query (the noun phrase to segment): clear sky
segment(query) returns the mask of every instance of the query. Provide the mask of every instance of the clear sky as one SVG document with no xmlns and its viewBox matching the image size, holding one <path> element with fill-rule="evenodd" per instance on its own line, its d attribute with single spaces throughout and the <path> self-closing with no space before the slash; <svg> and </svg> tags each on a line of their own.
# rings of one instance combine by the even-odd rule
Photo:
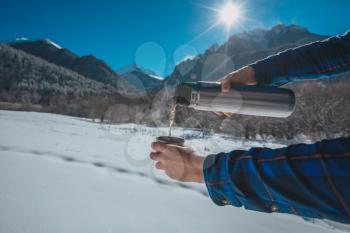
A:
<svg viewBox="0 0 350 233">
<path fill-rule="evenodd" d="M 208 8 L 219 8 L 225 4 L 225 0 L 206 1 L 202 0 L 72 0 L 0 0 L 0 41 L 8 41 L 20 37 L 26 37 L 30 39 L 48 38 L 60 45 L 80 55 L 92 54 L 106 61 L 112 68 L 117 69 L 132 63 L 136 63 L 156 71 L 160 75 L 169 74 L 173 69 L 175 63 L 186 57 L 201 53 L 215 43 L 223 43 L 227 36 L 225 26 L 220 24 L 205 33 L 208 28 L 216 22 L 218 18 L 217 13 Z M 238 0 L 243 5 L 244 13 L 244 19 L 237 26 L 232 28 L 232 33 L 257 27 L 270 27 L 278 23 L 297 24 L 306 27 L 313 32 L 321 34 L 332 35 L 343 33 L 350 28 L 349 10 L 350 6 L 350 0 Z"/>
</svg>

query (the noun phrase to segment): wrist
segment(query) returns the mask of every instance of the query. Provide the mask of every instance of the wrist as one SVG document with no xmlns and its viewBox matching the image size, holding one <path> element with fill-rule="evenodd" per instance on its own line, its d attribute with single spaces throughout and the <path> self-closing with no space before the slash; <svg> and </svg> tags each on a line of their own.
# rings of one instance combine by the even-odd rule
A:
<svg viewBox="0 0 350 233">
<path fill-rule="evenodd" d="M 203 183 L 206 181 L 204 180 L 203 167 L 205 158 L 201 156 L 197 156 L 195 157 L 194 166 L 194 172 L 195 170 L 194 178 L 195 182 L 199 183 Z"/>
</svg>

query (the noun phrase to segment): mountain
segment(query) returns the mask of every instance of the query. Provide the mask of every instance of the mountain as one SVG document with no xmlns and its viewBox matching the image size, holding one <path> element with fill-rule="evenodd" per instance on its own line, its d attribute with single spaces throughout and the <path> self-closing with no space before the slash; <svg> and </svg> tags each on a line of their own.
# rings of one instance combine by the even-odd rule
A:
<svg viewBox="0 0 350 233">
<path fill-rule="evenodd" d="M 135 87 L 137 91 L 144 92 L 159 90 L 160 89 L 163 83 L 163 78 L 158 76 L 156 73 L 150 70 L 135 64 L 134 64 L 127 66 L 120 69 L 116 71 L 129 85 Z"/>
<path fill-rule="evenodd" d="M 88 78 L 102 83 L 111 85 L 116 86 L 119 78 L 118 74 L 113 71 L 105 62 L 91 55 L 83 56 L 81 57 L 68 50 L 63 48 L 57 44 L 47 39 L 42 40 L 19 40 L 13 43 L 8 44 L 12 47 L 41 58 L 49 62 L 66 68 L 76 72 Z"/>
<path fill-rule="evenodd" d="M 144 100 L 137 99 L 137 92 L 126 83 L 122 79 L 118 80 L 118 86 L 111 85 L 107 83 L 96 81 L 67 68 L 51 63 L 46 60 L 10 46 L 0 43 L 0 109 L 14 110 L 37 111 L 51 112 L 70 115 L 104 119 L 106 112 L 113 106 L 126 106 L 138 104 L 142 104 Z M 50 45 L 46 48 L 52 48 L 54 52 L 56 49 Z M 95 60 L 91 59 L 93 65 Z M 85 60 L 89 61 L 90 57 Z M 120 114 L 117 111 L 116 115 Z"/>
<path fill-rule="evenodd" d="M 126 66 L 119 69 L 116 72 L 121 75 L 125 75 L 130 73 L 134 71 L 139 71 L 144 73 L 148 75 L 157 79 L 163 79 L 163 77 L 158 76 L 155 72 L 149 69 L 143 67 L 136 64 L 132 64 L 127 66 Z"/>
<path fill-rule="evenodd" d="M 50 90 L 59 93 L 63 93 L 74 92 L 75 94 L 94 93 L 112 93 L 116 90 L 113 86 L 101 83 L 87 78 L 75 72 L 61 66 L 58 66 L 47 61 L 4 44 L 0 44 L 0 89 L 13 90 L 23 88 L 27 88 L 33 90 Z"/>
<path fill-rule="evenodd" d="M 181 63 L 176 66 L 173 73 L 166 79 L 166 83 L 171 85 L 185 81 L 216 81 L 233 71 L 267 57 L 290 48 L 294 48 L 305 44 L 325 39 L 329 36 L 318 35 L 310 32 L 305 28 L 295 25 L 285 25 L 281 24 L 275 26 L 270 29 L 257 29 L 237 34 L 231 36 L 227 42 L 220 46 L 216 44 L 207 50 L 202 54 L 192 59 L 189 59 Z"/>
</svg>

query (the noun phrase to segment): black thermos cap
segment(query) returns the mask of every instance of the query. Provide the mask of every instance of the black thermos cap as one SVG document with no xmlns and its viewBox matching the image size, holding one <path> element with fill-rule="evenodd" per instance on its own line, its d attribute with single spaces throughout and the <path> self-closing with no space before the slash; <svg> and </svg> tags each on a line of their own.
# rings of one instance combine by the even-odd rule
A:
<svg viewBox="0 0 350 233">
<path fill-rule="evenodd" d="M 185 106 L 189 106 L 191 102 L 192 86 L 190 83 L 182 83 L 177 86 L 175 94 L 175 100 L 176 104 L 182 105 Z"/>
</svg>

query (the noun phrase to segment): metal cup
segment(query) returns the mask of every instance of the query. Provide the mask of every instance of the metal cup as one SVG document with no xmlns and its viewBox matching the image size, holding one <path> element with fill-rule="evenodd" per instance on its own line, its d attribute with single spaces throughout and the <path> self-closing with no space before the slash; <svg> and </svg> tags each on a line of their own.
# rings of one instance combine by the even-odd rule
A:
<svg viewBox="0 0 350 233">
<path fill-rule="evenodd" d="M 185 139 L 179 137 L 165 136 L 161 136 L 156 138 L 156 141 L 164 144 L 180 146 L 184 146 L 185 142 Z"/>
</svg>

